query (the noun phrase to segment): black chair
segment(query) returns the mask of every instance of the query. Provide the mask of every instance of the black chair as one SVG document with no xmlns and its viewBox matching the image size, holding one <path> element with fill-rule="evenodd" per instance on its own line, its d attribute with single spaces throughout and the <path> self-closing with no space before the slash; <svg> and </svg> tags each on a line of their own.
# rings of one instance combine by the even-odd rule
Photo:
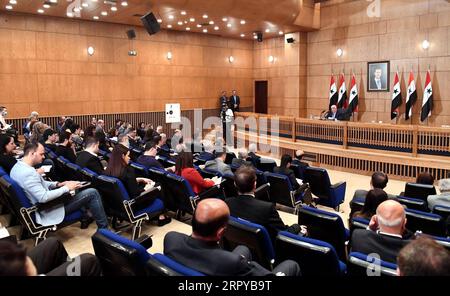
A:
<svg viewBox="0 0 450 296">
<path fill-rule="evenodd" d="M 273 203 L 277 203 L 294 209 L 294 214 L 298 214 L 297 213 L 302 201 L 300 193 L 296 195 L 296 191 L 292 187 L 289 177 L 285 175 L 266 172 L 265 174 L 267 180 L 270 185 L 270 199 Z"/>
<path fill-rule="evenodd" d="M 297 179 L 305 180 L 304 179 L 304 174 L 307 166 L 296 164 L 291 162 L 290 169 L 292 169 Z"/>
<path fill-rule="evenodd" d="M 132 236 L 133 240 L 140 236 L 141 226 L 143 222 L 157 216 L 163 212 L 164 208 L 164 203 L 156 196 L 159 196 L 162 188 L 159 186 L 153 188 L 149 191 L 144 192 L 139 196 L 132 199 L 129 197 L 128 193 L 120 180 L 113 177 L 101 175 L 96 180 L 96 187 L 102 195 L 102 200 L 107 214 L 113 217 L 113 227 L 118 219 L 127 221 L 133 225 L 133 232 Z"/>
<path fill-rule="evenodd" d="M 148 173 L 148 172 L 145 166 L 142 165 L 135 162 L 130 162 L 129 166 L 133 168 L 137 177 L 149 178 Z M 155 181 L 154 179 L 153 181 Z"/>
<path fill-rule="evenodd" d="M 389 262 L 384 261 L 378 258 L 375 258 L 371 256 L 357 252 L 353 252 L 349 254 L 347 266 L 347 274 L 350 276 L 355 276 L 359 277 L 364 276 L 397 276 L 397 265 Z"/>
<path fill-rule="evenodd" d="M 270 185 L 271 184 L 267 183 L 263 185 L 262 185 L 255 190 L 255 198 L 261 200 L 268 202 L 271 202 L 270 195 Z"/>
<path fill-rule="evenodd" d="M 256 166 L 256 168 L 261 171 L 264 172 L 273 172 L 273 170 L 276 166 L 276 162 L 273 160 L 271 159 L 261 158 L 257 161 Z"/>
<path fill-rule="evenodd" d="M 305 168 L 305 182 L 309 184 L 312 193 L 319 198 L 319 204 L 339 210 L 339 205 L 344 202 L 346 187 L 346 182 L 340 182 L 332 185 L 328 174 L 326 170 L 322 168 L 310 167 Z"/>
<path fill-rule="evenodd" d="M 299 265 L 301 270 L 302 276 L 335 276 L 344 275 L 346 272 L 346 266 L 343 262 L 339 260 L 335 250 L 333 246 L 326 242 L 300 236 L 284 231 L 280 231 L 277 236 L 275 244 L 276 262 L 281 262 L 288 259 L 296 261 Z"/>
<path fill-rule="evenodd" d="M 257 181 L 257 185 L 255 186 L 259 187 L 263 185 L 268 183 L 268 181 L 267 181 L 265 173 L 262 171 L 257 169 L 256 172 Z"/>
<path fill-rule="evenodd" d="M 7 175 L 5 175 L 0 178 L 0 189 L 3 195 L 8 201 L 14 214 L 18 219 L 27 233 L 27 235 L 35 238 L 35 245 L 46 239 L 48 232 L 53 231 L 81 220 L 82 216 L 82 211 L 76 211 L 69 215 L 66 215 L 61 223 L 57 225 L 51 225 L 45 226 L 39 225 L 36 221 L 36 212 L 40 211 L 47 210 L 57 205 L 61 205 L 66 201 L 71 198 L 69 194 L 64 195 L 47 203 L 43 204 L 37 203 L 33 205 L 30 201 L 21 187 Z"/>
<path fill-rule="evenodd" d="M 226 174 L 222 176 L 223 180 L 222 185 L 223 190 L 225 194 L 225 197 L 234 197 L 238 196 L 238 191 L 235 185 L 234 180 L 234 175 L 228 174 Z"/>
<path fill-rule="evenodd" d="M 406 228 L 413 232 L 420 231 L 427 234 L 438 236 L 446 236 L 446 231 L 445 222 L 441 216 L 436 214 L 424 212 L 416 210 L 410 209 L 406 209 L 405 211 L 407 219 Z"/>
<path fill-rule="evenodd" d="M 413 183 L 406 183 L 405 188 L 404 196 L 410 198 L 414 198 L 424 200 L 426 203 L 428 195 L 436 195 L 436 190 L 434 186 L 432 185 Z"/>
<path fill-rule="evenodd" d="M 145 240 L 140 239 L 133 241 L 105 229 L 99 229 L 92 237 L 92 242 L 95 254 L 101 264 L 104 275 L 109 276 L 149 276 L 153 275 L 166 276 L 198 276 L 203 275 L 198 272 L 180 264 L 161 254 L 149 254 L 146 249 L 151 246 L 151 239 L 145 236 Z M 144 245 L 139 243 L 144 242 Z"/>
<path fill-rule="evenodd" d="M 401 196 L 397 196 L 397 201 L 402 204 L 404 205 L 409 209 L 413 209 L 421 211 L 428 211 L 428 209 L 426 201 L 422 200 L 423 199 L 412 198 Z"/>
<path fill-rule="evenodd" d="M 82 181 L 87 181 L 92 183 L 93 184 L 94 184 L 96 179 L 98 176 L 98 174 L 86 168 L 81 168 L 79 172 L 82 179 Z"/>
<path fill-rule="evenodd" d="M 240 218 L 230 217 L 227 228 L 223 237 L 222 236 L 221 244 L 224 249 L 231 251 L 236 247 L 240 245 L 248 246 L 252 254 L 252 259 L 268 269 L 272 271 L 275 258 L 275 254 L 270 237 L 265 227 Z"/>
<path fill-rule="evenodd" d="M 355 212 L 360 211 L 363 209 L 365 203 L 365 199 L 357 198 L 350 200 L 350 211 L 349 218 L 351 218 Z"/>
<path fill-rule="evenodd" d="M 226 164 L 231 165 L 233 159 L 237 158 L 235 153 L 233 152 L 227 152 L 225 162 Z"/>
<path fill-rule="evenodd" d="M 349 238 L 349 230 L 346 229 L 341 218 L 338 214 L 328 212 L 310 207 L 304 206 L 299 209 L 298 218 L 298 225 L 305 225 L 307 228 L 308 237 L 324 241 L 330 243 L 335 248 L 338 255 L 341 260 L 345 260 L 345 243 Z"/>
<path fill-rule="evenodd" d="M 73 163 L 69 162 L 68 161 L 65 165 L 67 172 L 70 172 L 68 178 L 70 179 L 68 180 L 84 181 L 84 177 L 82 173 L 81 172 L 81 167 Z"/>
</svg>

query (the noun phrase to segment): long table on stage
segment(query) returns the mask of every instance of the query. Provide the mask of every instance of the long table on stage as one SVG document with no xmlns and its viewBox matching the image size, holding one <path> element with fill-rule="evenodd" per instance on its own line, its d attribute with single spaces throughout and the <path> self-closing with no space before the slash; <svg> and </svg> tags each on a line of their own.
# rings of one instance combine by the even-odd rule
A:
<svg viewBox="0 0 450 296">
<path fill-rule="evenodd" d="M 450 128 L 438 127 L 429 127 L 414 125 L 400 125 L 381 123 L 369 123 L 319 120 L 243 112 L 236 112 L 235 119 L 241 117 L 248 123 L 255 119 L 257 124 L 243 129 L 236 128 L 235 135 L 236 139 L 244 140 L 247 146 L 250 139 L 264 142 L 279 147 L 277 156 L 287 153 L 292 155 L 298 148 L 305 151 L 306 157 L 313 165 L 362 174 L 370 175 L 375 171 L 383 171 L 397 179 L 408 181 L 414 180 L 419 172 L 428 171 L 437 179 L 446 178 L 450 170 Z M 271 127 L 278 124 L 278 130 L 271 131 Z"/>
</svg>

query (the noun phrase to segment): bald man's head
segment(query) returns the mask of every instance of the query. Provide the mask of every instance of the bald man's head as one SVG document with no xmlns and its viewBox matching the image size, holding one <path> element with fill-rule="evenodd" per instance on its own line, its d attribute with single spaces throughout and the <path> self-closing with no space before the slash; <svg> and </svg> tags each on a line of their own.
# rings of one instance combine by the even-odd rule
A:
<svg viewBox="0 0 450 296">
<path fill-rule="evenodd" d="M 302 159 L 304 155 L 304 151 L 300 150 L 297 150 L 295 154 L 295 158 L 299 160 L 303 160 Z"/>
<path fill-rule="evenodd" d="M 200 239 L 218 241 L 222 235 L 225 228 L 228 222 L 230 214 L 229 208 L 225 202 L 219 199 L 212 198 L 208 198 L 199 202 L 193 216 L 192 222 L 193 236 Z"/>
<path fill-rule="evenodd" d="M 376 216 L 380 231 L 390 233 L 402 235 L 403 233 L 406 222 L 406 216 L 404 208 L 401 204 L 396 201 L 392 200 L 387 200 L 379 205 L 376 211 Z"/>
</svg>

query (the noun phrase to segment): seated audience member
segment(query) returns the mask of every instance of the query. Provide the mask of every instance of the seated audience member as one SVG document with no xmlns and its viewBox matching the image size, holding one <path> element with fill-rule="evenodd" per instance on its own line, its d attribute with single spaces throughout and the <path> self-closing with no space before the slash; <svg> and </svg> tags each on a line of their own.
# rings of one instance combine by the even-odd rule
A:
<svg viewBox="0 0 450 296">
<path fill-rule="evenodd" d="M 104 131 L 105 125 L 104 120 L 100 119 L 97 121 L 97 125 L 95 131 L 96 132 L 101 132 L 106 135 L 105 129 Z"/>
<path fill-rule="evenodd" d="M 443 179 L 439 180 L 439 186 L 440 194 L 438 195 L 429 195 L 427 198 L 427 203 L 430 210 L 433 210 L 434 207 L 440 205 L 438 206 L 443 206 L 450 207 L 450 179 Z"/>
<path fill-rule="evenodd" d="M 398 265 L 397 272 L 399 276 L 450 276 L 450 252 L 444 247 L 432 239 L 424 236 L 422 236 L 412 241 L 400 250 L 397 260 Z"/>
<path fill-rule="evenodd" d="M 121 119 L 116 119 L 115 122 L 114 128 L 117 130 L 122 126 L 123 122 Z"/>
<path fill-rule="evenodd" d="M 69 160 L 70 162 L 75 163 L 76 161 L 76 155 L 75 146 L 73 142 L 72 141 L 72 135 L 71 133 L 67 131 L 63 131 L 60 135 L 59 137 L 60 143 L 56 149 L 56 153 L 58 156 L 62 156 Z"/>
<path fill-rule="evenodd" d="M 205 169 L 221 173 L 222 175 L 227 174 L 233 175 L 231 174 L 233 174 L 229 165 L 225 163 L 226 156 L 226 152 L 216 152 L 215 154 L 216 158 L 213 160 L 207 161 L 205 164 Z"/>
<path fill-rule="evenodd" d="M 373 217 L 372 216 L 376 214 L 376 210 L 380 204 L 388 199 L 388 197 L 384 190 L 377 188 L 371 190 L 367 193 L 364 205 L 361 211 L 354 212 L 351 218 L 363 218 L 369 220 Z"/>
<path fill-rule="evenodd" d="M 58 145 L 56 144 L 59 140 L 59 136 L 57 132 L 49 128 L 50 129 L 45 130 L 43 136 L 44 143 L 44 147 L 49 149 L 53 152 L 56 153 L 56 152 Z"/>
<path fill-rule="evenodd" d="M 95 126 L 91 125 L 89 125 L 89 126 L 85 128 L 84 133 L 84 137 L 88 138 L 89 137 L 94 137 L 95 131 Z"/>
<path fill-rule="evenodd" d="M 137 133 L 135 128 L 132 127 L 132 128 L 127 129 L 126 134 L 128 137 L 130 148 L 142 149 L 141 148 L 140 140 L 137 136 Z"/>
<path fill-rule="evenodd" d="M 309 167 L 309 164 L 305 162 L 302 161 L 304 155 L 304 151 L 301 150 L 297 150 L 295 153 L 295 157 L 292 161 L 292 164 L 298 165 L 299 167 L 304 168 Z"/>
<path fill-rule="evenodd" d="M 58 118 L 56 128 L 57 132 L 60 133 L 66 129 L 63 129 L 64 123 L 65 125 L 66 117 L 62 116 L 61 116 L 59 117 Z"/>
<path fill-rule="evenodd" d="M 181 130 L 177 129 L 176 129 L 173 135 L 170 139 L 167 140 L 167 144 L 170 149 L 175 149 L 177 145 L 183 143 L 183 138 Z"/>
<path fill-rule="evenodd" d="M 75 181 L 55 182 L 49 182 L 44 180 L 34 168 L 37 165 L 41 164 L 45 156 L 45 151 L 42 144 L 31 143 L 26 145 L 24 149 L 24 156 L 22 161 L 18 161 L 11 171 L 10 177 L 23 189 L 32 204 L 48 202 L 74 190 L 80 188 L 81 184 Z M 85 212 L 86 222 L 90 219 L 89 215 L 84 208 L 88 208 L 95 219 L 99 228 L 108 228 L 108 221 L 104 211 L 100 195 L 95 189 L 90 188 L 80 191 L 62 205 L 59 205 L 47 210 L 36 212 L 36 222 L 44 226 L 52 225 L 56 225 L 62 222 L 66 216 L 80 209 Z"/>
<path fill-rule="evenodd" d="M 119 134 L 118 139 L 118 144 L 119 144 L 127 148 L 128 149 L 130 149 L 129 139 L 127 135 L 125 134 Z"/>
<path fill-rule="evenodd" d="M 263 276 L 277 274 L 277 275 L 296 276 L 300 275 L 300 268 L 296 262 L 289 260 L 282 262 L 271 272 L 252 260 L 250 250 L 244 246 L 237 246 L 232 252 L 221 249 L 219 243 L 225 232 L 229 218 L 230 212 L 227 206 L 221 199 L 210 198 L 200 201 L 194 213 L 192 220 L 192 232 L 191 236 L 176 232 L 171 232 L 167 233 L 164 239 L 164 254 L 176 261 L 186 266 L 209 276 Z"/>
<path fill-rule="evenodd" d="M 370 185 L 372 189 L 378 188 L 379 189 L 385 189 L 389 180 L 387 175 L 383 172 L 374 172 L 372 175 Z M 356 190 L 352 199 L 352 201 L 357 200 L 365 200 L 368 191 L 366 190 Z M 388 198 L 391 199 L 396 199 L 396 195 L 388 194 Z"/>
<path fill-rule="evenodd" d="M 207 140 L 205 140 L 203 144 L 204 151 L 199 154 L 197 158 L 207 161 L 216 159 L 215 158 L 214 153 L 214 146 L 212 142 Z"/>
<path fill-rule="evenodd" d="M 157 150 L 157 155 L 162 157 L 169 158 L 170 158 L 170 149 L 167 149 L 166 141 L 167 139 L 165 135 L 165 134 L 161 133 L 163 134 L 154 137 L 153 140 L 156 144 Z"/>
<path fill-rule="evenodd" d="M 27 120 L 22 127 L 23 134 L 26 140 L 28 140 L 30 139 L 31 127 L 31 123 L 33 122 L 37 122 L 38 120 L 39 115 L 38 112 L 34 111 L 30 114 L 28 122 Z"/>
<path fill-rule="evenodd" d="M 17 162 L 17 160 L 15 157 L 16 153 L 15 155 L 16 146 L 14 140 L 14 138 L 6 134 L 0 134 L 0 166 L 4 169 L 7 174 L 9 174 L 11 170 Z"/>
<path fill-rule="evenodd" d="M 157 126 L 156 131 L 157 134 L 160 135 L 161 135 L 162 132 L 163 134 L 163 127 L 161 126 Z"/>
<path fill-rule="evenodd" d="M 105 171 L 105 175 L 111 176 L 117 178 L 122 182 L 131 198 L 135 198 L 145 191 L 150 189 L 154 186 L 154 182 L 147 178 L 137 178 L 134 169 L 128 165 L 130 161 L 130 152 L 125 146 L 121 145 L 116 145 L 113 150 L 110 157 L 107 167 Z M 171 219 L 161 214 L 158 221 L 158 225 L 162 226 L 170 222 Z"/>
<path fill-rule="evenodd" d="M 251 167 L 252 163 L 251 162 L 246 160 L 248 157 L 248 153 L 246 149 L 244 148 L 243 148 L 238 151 L 238 157 L 233 159 L 231 165 L 235 167 L 239 167 L 242 165 L 250 165 Z"/>
<path fill-rule="evenodd" d="M 0 276 L 35 276 L 39 275 L 56 276 L 100 276 L 102 272 L 100 263 L 94 255 L 86 253 L 69 260 L 68 254 L 63 244 L 55 238 L 50 237 L 40 243 L 28 252 L 23 245 L 8 241 L 0 241 Z M 74 264 L 74 262 L 78 262 L 79 268 L 71 268 Z"/>
<path fill-rule="evenodd" d="M 140 122 L 138 125 L 138 127 L 136 131 L 137 135 L 140 139 L 143 139 L 145 136 L 145 129 L 146 125 L 145 122 Z"/>
<path fill-rule="evenodd" d="M 71 130 L 72 134 L 72 141 L 73 141 L 75 145 L 76 151 L 81 151 L 83 148 L 84 139 L 83 138 L 83 132 L 79 124 L 73 124 L 70 130 Z"/>
<path fill-rule="evenodd" d="M 86 147 L 84 151 L 80 152 L 77 156 L 76 160 L 76 164 L 83 168 L 86 168 L 100 175 L 104 173 L 104 167 L 97 155 L 99 151 L 99 140 L 93 137 L 86 138 L 85 145 Z"/>
<path fill-rule="evenodd" d="M 65 121 L 61 129 L 61 131 L 65 131 L 69 130 L 72 134 L 73 132 L 75 123 L 73 119 L 69 117 L 68 116 L 65 120 Z M 60 131 L 59 133 L 61 133 Z"/>
<path fill-rule="evenodd" d="M 178 154 L 182 152 L 187 151 L 187 148 L 185 144 L 183 143 L 179 143 L 181 144 L 176 145 L 175 149 L 175 153 Z"/>
<path fill-rule="evenodd" d="M 292 162 L 292 157 L 287 154 L 283 154 L 281 158 L 280 165 L 279 167 L 275 167 L 273 171 L 275 173 L 284 175 L 288 177 L 292 186 L 294 190 L 296 190 L 300 188 L 300 184 L 298 183 L 294 173 L 290 168 L 290 166 Z"/>
<path fill-rule="evenodd" d="M 434 185 L 434 181 L 435 181 L 434 177 L 428 172 L 422 172 L 417 176 L 416 181 L 417 184 Z"/>
<path fill-rule="evenodd" d="M 145 143 L 149 142 L 154 141 L 154 137 L 157 136 L 156 133 L 153 129 L 154 128 L 148 128 L 145 132 L 145 136 L 143 138 L 144 143 Z"/>
<path fill-rule="evenodd" d="M 145 149 L 144 153 L 137 158 L 136 162 L 144 166 L 148 169 L 148 168 L 153 167 L 164 169 L 163 165 L 158 161 L 155 157 L 157 153 L 157 146 L 155 142 L 147 142 L 144 149 Z"/>
<path fill-rule="evenodd" d="M 296 234 L 300 232 L 300 227 L 297 223 L 290 226 L 284 224 L 277 211 L 274 203 L 259 200 L 255 198 L 256 182 L 256 172 L 253 167 L 245 166 L 241 166 L 235 173 L 235 184 L 239 193 L 238 197 L 227 198 L 226 202 L 230 210 L 232 216 L 242 218 L 261 225 L 266 228 L 274 242 L 278 231 L 284 230 Z"/>
<path fill-rule="evenodd" d="M 357 229 L 353 232 L 350 243 L 352 252 L 360 252 L 364 254 L 370 254 L 375 253 L 379 255 L 381 260 L 396 263 L 396 259 L 399 252 L 413 237 L 410 232 L 406 231 L 405 227 L 406 223 L 406 217 L 404 207 L 396 201 L 388 200 L 380 204 L 376 211 L 376 215 L 372 216 L 369 226 L 369 229 Z"/>
<path fill-rule="evenodd" d="M 255 143 L 250 143 L 248 149 L 248 158 L 247 160 L 251 161 L 255 166 L 261 157 L 260 156 L 256 154 L 257 150 L 257 144 Z"/>
<path fill-rule="evenodd" d="M 169 153 L 170 153 L 170 146 L 167 142 L 168 139 L 166 134 L 165 133 L 161 133 L 160 135 L 161 139 L 159 144 L 158 142 L 158 146 L 165 151 Z"/>
<path fill-rule="evenodd" d="M 91 120 L 91 125 L 95 127 L 97 126 L 97 120 L 94 116 Z"/>
<path fill-rule="evenodd" d="M 99 143 L 99 149 L 103 151 L 110 151 L 110 148 L 106 141 L 106 135 L 103 131 L 99 130 L 96 130 L 94 133 L 94 137 L 98 139 Z"/>
<path fill-rule="evenodd" d="M 115 140 L 117 140 L 118 134 L 118 130 L 115 128 L 111 128 L 108 133 L 107 137 L 110 139 Z"/>
<path fill-rule="evenodd" d="M 30 142 L 35 142 L 44 143 L 43 138 L 43 132 L 49 128 L 49 126 L 39 121 L 37 122 L 35 122 L 32 127 L 32 131 L 30 137 Z"/>
<path fill-rule="evenodd" d="M 211 187 L 215 185 L 214 181 L 210 179 L 204 179 L 197 170 L 193 167 L 193 157 L 191 152 L 182 152 L 177 156 L 176 161 L 175 170 L 175 174 L 181 176 L 187 180 L 191 186 L 195 194 L 198 194 L 206 189 Z"/>
</svg>

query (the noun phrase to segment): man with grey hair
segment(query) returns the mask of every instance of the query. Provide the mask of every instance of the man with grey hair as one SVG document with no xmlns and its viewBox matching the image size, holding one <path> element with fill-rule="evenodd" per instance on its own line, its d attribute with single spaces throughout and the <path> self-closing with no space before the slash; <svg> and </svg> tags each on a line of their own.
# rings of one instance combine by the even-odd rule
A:
<svg viewBox="0 0 450 296">
<path fill-rule="evenodd" d="M 437 195 L 432 195 L 428 196 L 427 201 L 429 209 L 432 210 L 436 206 L 441 206 L 450 207 L 450 179 L 443 179 L 439 180 L 439 189 L 441 194 Z"/>
<path fill-rule="evenodd" d="M 238 151 L 238 157 L 233 159 L 231 165 L 234 167 L 239 167 L 242 165 L 247 165 L 251 166 L 253 164 L 249 161 L 247 161 L 248 156 L 248 152 L 247 149 L 243 148 Z"/>
<path fill-rule="evenodd" d="M 351 252 L 359 252 L 367 255 L 371 254 L 372 257 L 378 256 L 379 259 L 393 263 L 396 263 L 396 259 L 399 252 L 409 241 L 413 236 L 410 232 L 406 231 L 406 216 L 404 208 L 401 204 L 393 200 L 387 200 L 380 204 L 370 222 L 368 229 L 358 229 L 353 232 L 350 243 L 351 247 Z"/>
<path fill-rule="evenodd" d="M 260 156 L 256 155 L 257 149 L 257 144 L 255 143 L 250 143 L 248 149 L 249 153 L 248 154 L 248 160 L 252 162 L 255 166 L 258 161 L 259 163 Z"/>
<path fill-rule="evenodd" d="M 163 127 L 161 126 L 157 126 L 156 131 L 160 136 L 163 132 Z"/>
<path fill-rule="evenodd" d="M 206 161 L 213 160 L 215 159 L 214 150 L 214 146 L 212 142 L 208 140 L 204 140 L 203 143 L 204 151 L 199 154 L 197 158 L 202 160 L 206 162 Z"/>
</svg>

